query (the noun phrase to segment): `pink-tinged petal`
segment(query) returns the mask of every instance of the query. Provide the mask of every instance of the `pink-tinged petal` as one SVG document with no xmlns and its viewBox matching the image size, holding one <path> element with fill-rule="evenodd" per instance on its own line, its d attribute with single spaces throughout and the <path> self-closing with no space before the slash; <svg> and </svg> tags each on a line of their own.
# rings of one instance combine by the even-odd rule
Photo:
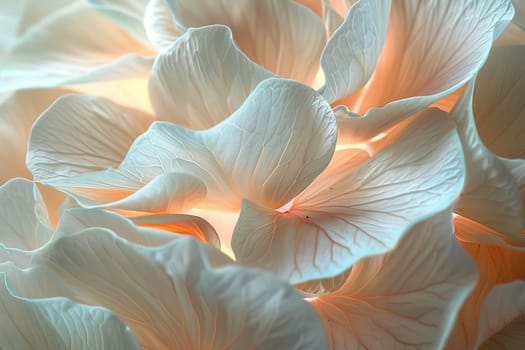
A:
<svg viewBox="0 0 525 350">
<path fill-rule="evenodd" d="M 387 37 L 372 77 L 363 88 L 343 100 L 334 103 L 334 105 L 343 104 L 364 117 L 359 118 L 347 117 L 344 112 L 339 115 L 341 142 L 350 144 L 362 142 L 388 129 L 404 118 L 450 94 L 470 80 L 482 66 L 491 48 L 493 40 L 498 36 L 514 15 L 510 0 L 432 1 L 403 0 L 392 2 L 392 6 Z"/>
<path fill-rule="evenodd" d="M 143 21 L 146 7 L 150 0 L 86 0 L 87 4 L 110 18 L 117 23 L 135 38 L 145 45 L 149 45 L 149 41 L 145 32 Z"/>
<path fill-rule="evenodd" d="M 196 29 L 190 29 L 169 48 L 158 56 L 155 61 L 150 82 L 150 96 L 159 119 L 167 120 L 191 129 L 198 130 L 210 128 L 228 117 L 242 105 L 250 94 L 261 81 L 274 75 L 250 60 L 237 46 L 233 40 L 232 34 L 229 28 L 217 25 Z"/>
<path fill-rule="evenodd" d="M 32 128 L 29 142 L 27 158 L 27 165 L 33 174 L 35 180 L 44 182 L 58 178 L 66 177 L 109 168 L 118 167 L 135 138 L 147 129 L 152 120 L 150 116 L 144 113 L 115 104 L 107 99 L 80 95 L 67 95 L 57 101 L 41 115 Z"/>
<path fill-rule="evenodd" d="M 347 17 L 339 28 L 330 38 L 321 56 L 321 64 L 325 77 L 325 84 L 320 90 L 323 96 L 331 103 L 355 92 L 369 80 L 373 73 L 386 37 L 390 12 L 390 0 L 360 0 L 350 10 Z"/>
<path fill-rule="evenodd" d="M 473 100 L 473 107 L 476 126 L 482 141 L 496 155 L 509 158 L 525 158 L 525 105 L 523 98 L 525 87 L 525 46 L 514 46 L 512 47 L 499 47 L 494 49 L 489 56 L 489 58 L 477 77 Z"/>
<path fill-rule="evenodd" d="M 472 109 L 472 98 L 474 83 L 470 83 L 460 100 L 451 113 L 457 126 L 465 155 L 466 169 L 466 175 L 465 186 L 459 201 L 455 208 L 455 212 L 481 224 L 489 227 L 519 244 L 525 244 L 525 238 L 522 233 L 525 227 L 525 216 L 520 190 L 514 178 L 503 162 L 485 147 L 478 135 Z"/>
<path fill-rule="evenodd" d="M 123 350 L 141 350 L 136 338 L 125 323 L 108 310 L 100 307 L 92 307 L 80 305 L 63 298 L 37 299 L 28 299 L 17 296 L 9 288 L 5 275 L 0 274 L 0 336 L 0 348 L 5 349 L 30 350 L 34 349 L 51 350 L 83 349 L 88 350 L 106 349 Z"/>
<path fill-rule="evenodd" d="M 479 338 L 485 336 L 478 330 L 483 329 L 493 321 L 498 324 L 505 316 L 505 309 L 502 303 L 501 314 L 495 313 L 490 315 L 491 320 L 481 317 L 486 299 L 490 292 L 502 285 L 518 280 L 525 280 L 525 271 L 523 267 L 525 263 L 525 248 L 513 247 L 502 241 L 482 241 L 482 243 L 474 243 L 461 240 L 462 237 L 477 231 L 479 236 L 483 236 L 485 230 L 479 226 L 473 226 L 470 221 L 458 220 L 460 216 L 454 219 L 455 233 L 464 249 L 472 258 L 478 267 L 479 273 L 479 279 L 475 288 L 465 302 L 459 314 L 448 342 L 447 349 L 475 349 Z M 518 310 L 518 299 L 510 300 Z"/>
<path fill-rule="evenodd" d="M 450 211 L 437 215 L 413 227 L 401 240 L 394 250 L 388 254 L 367 258 L 355 264 L 344 286 L 334 293 L 319 296 L 309 302 L 317 310 L 323 321 L 330 340 L 332 349 L 394 349 L 403 348 L 436 349 L 442 348 L 458 311 L 475 284 L 477 275 L 474 264 L 462 250 L 453 237 Z"/>
<path fill-rule="evenodd" d="M 34 256 L 32 269 L 24 271 L 7 268 L 7 274 L 15 290 L 28 296 L 68 295 L 75 301 L 109 308 L 129 325 L 143 349 L 210 349 L 214 348 L 235 349 L 274 349 L 278 348 L 325 349 L 327 344 L 320 320 L 314 311 L 293 288 L 265 272 L 230 266 L 215 269 L 211 267 L 205 249 L 192 238 L 178 239 L 161 248 L 144 248 L 133 246 L 104 230 L 89 230 L 79 234 L 58 239 Z M 56 282 L 50 286 L 48 280 Z"/>
<path fill-rule="evenodd" d="M 510 283 L 499 285 L 493 288 L 486 297 L 481 308 L 480 317 L 480 324 L 478 334 L 478 340 L 476 346 L 483 350 L 494 349 L 518 349 L 523 346 L 525 339 L 525 281 L 518 281 Z"/>
<path fill-rule="evenodd" d="M 27 144 L 31 128 L 36 118 L 56 99 L 61 96 L 70 92 L 69 90 L 61 89 L 47 89 L 45 90 L 38 90 L 16 91 L 0 97 L 0 138 L 2 141 L 2 146 L 0 149 L 0 159 L 2 166 L 0 169 L 0 184 L 14 177 L 31 177 L 31 174 L 26 167 L 25 163 Z"/>
<path fill-rule="evenodd" d="M 168 49 L 177 38 L 182 35 L 182 30 L 176 27 L 169 8 L 165 0 L 149 0 L 144 11 L 144 27 L 147 37 L 153 46 L 160 51 Z"/>
<path fill-rule="evenodd" d="M 87 7 L 80 2 L 61 8 L 32 27 L 20 38 L 3 59 L 0 68 L 0 79 L 2 83 L 0 90 L 5 91 L 20 89 L 61 86 L 95 81 L 130 78 L 138 77 L 149 71 L 151 67 L 152 59 L 145 57 L 152 54 L 128 34 L 118 27 L 103 15 L 94 10 Z"/>
<path fill-rule="evenodd" d="M 319 59 L 326 40 L 326 34 L 321 18 L 310 10 L 292 1 L 274 0 L 258 1 L 242 0 L 168 0 L 169 5 L 173 12 L 176 23 L 182 28 L 199 27 L 215 24 L 223 24 L 231 28 L 236 42 L 244 53 L 254 61 L 277 75 L 310 84 L 314 81 L 319 69 Z"/>
<path fill-rule="evenodd" d="M 238 261 L 247 265 L 261 267 L 273 271 L 282 278 L 294 283 L 334 276 L 343 272 L 360 259 L 369 256 L 386 252 L 394 247 L 403 234 L 415 223 L 451 206 L 460 194 L 464 179 L 463 157 L 460 144 L 452 123 L 444 112 L 435 109 L 427 111 L 402 132 L 397 140 L 356 168 L 351 169 L 352 162 L 359 164 L 364 158 L 362 152 L 356 154 L 355 150 L 339 151 L 329 167 L 305 191 L 295 198 L 289 208 L 281 208 L 278 212 L 244 200 L 240 216 L 233 235 L 232 245 Z"/>
<path fill-rule="evenodd" d="M 9 181 L 0 187 L 0 246 L 10 248 L 14 248 L 22 250 L 32 250 L 40 248 L 49 240 L 52 233 L 45 205 L 41 196 L 35 184 L 28 180 L 21 178 L 16 178 Z"/>
<path fill-rule="evenodd" d="M 92 200 L 109 201 L 107 189 L 115 193 L 111 201 L 121 199 L 160 175 L 175 171 L 204 182 L 207 189 L 207 199 L 203 206 L 223 211 L 236 211 L 243 197 L 271 207 L 280 207 L 302 191 L 328 164 L 336 145 L 336 127 L 333 113 L 326 101 L 313 90 L 297 82 L 277 79 L 267 79 L 260 84 L 241 107 L 229 118 L 212 128 L 204 131 L 193 131 L 171 123 L 155 122 L 147 132 L 137 139 L 119 168 L 56 180 L 52 184 L 75 194 L 77 199 L 89 195 Z"/>
</svg>

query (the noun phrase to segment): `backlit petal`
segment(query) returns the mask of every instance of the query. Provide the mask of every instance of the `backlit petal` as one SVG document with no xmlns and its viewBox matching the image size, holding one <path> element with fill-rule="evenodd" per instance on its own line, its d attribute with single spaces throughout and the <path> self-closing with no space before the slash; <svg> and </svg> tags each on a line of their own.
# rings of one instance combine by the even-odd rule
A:
<svg viewBox="0 0 525 350">
<path fill-rule="evenodd" d="M 487 62 L 478 75 L 474 92 L 473 105 L 476 126 L 482 141 L 496 155 L 509 158 L 525 158 L 525 105 L 523 101 L 523 92 L 525 88 L 525 46 L 514 46 L 512 47 L 498 47 L 492 51 Z"/>
<path fill-rule="evenodd" d="M 466 169 L 466 178 L 465 187 L 454 212 L 493 229 L 520 244 L 525 243 L 525 238 L 522 233 L 525 227 L 525 215 L 520 191 L 514 177 L 501 160 L 489 151 L 483 144 L 477 132 L 472 109 L 472 94 L 475 83 L 470 83 L 461 99 L 451 112 L 457 125 L 459 135 L 462 142 L 465 155 Z"/>
<path fill-rule="evenodd" d="M 2 82 L 0 90 L 5 91 L 26 88 L 50 87 L 104 80 L 132 78 L 140 76 L 150 70 L 152 61 L 148 56 L 151 52 L 138 43 L 128 34 L 118 27 L 103 15 L 81 3 L 77 3 L 70 6 L 65 6 L 32 27 L 17 41 L 0 65 L 0 78 Z"/>
<path fill-rule="evenodd" d="M 268 269 L 292 283 L 334 276 L 344 271 L 361 258 L 386 252 L 395 246 L 399 239 L 413 224 L 450 206 L 457 198 L 462 188 L 464 175 L 462 151 L 452 123 L 442 111 L 429 110 L 401 133 L 397 140 L 355 169 L 351 169 L 352 160 L 347 156 L 348 167 L 344 166 L 345 157 L 335 157 L 333 162 L 340 161 L 339 165 L 332 164 L 302 193 L 294 199 L 289 209 L 276 211 L 245 201 L 233 236 L 232 245 L 238 261 L 244 264 Z M 353 161 L 363 159 L 358 153 Z M 341 152 L 356 152 L 350 150 Z"/>
<path fill-rule="evenodd" d="M 9 277 L 17 291 L 24 285 L 23 293 L 32 295 L 55 293 L 71 294 L 75 301 L 108 307 L 127 323 L 133 331 L 144 349 L 183 349 L 204 348 L 258 349 L 295 348 L 318 350 L 326 348 L 326 339 L 317 315 L 292 287 L 275 279 L 271 274 L 232 266 L 215 269 L 211 268 L 204 249 L 195 240 L 181 238 L 161 248 L 141 248 L 132 246 L 103 230 L 91 230 L 69 237 L 61 238 L 34 257 L 35 268 L 24 272 L 10 270 Z M 64 284 L 59 288 L 52 285 L 50 290 L 45 283 L 44 275 Z M 83 292 L 72 294 L 76 289 Z"/>
<path fill-rule="evenodd" d="M 332 344 L 332 349 L 351 349 L 355 348 L 384 349 L 410 348 L 429 349 L 442 348 L 458 311 L 462 303 L 475 284 L 477 275 L 475 267 L 467 255 L 460 248 L 453 236 L 450 211 L 435 216 L 415 226 L 404 236 L 394 250 L 387 254 L 368 258 L 357 263 L 353 268 L 344 286 L 334 293 L 319 296 L 310 302 L 321 316 Z"/>
<path fill-rule="evenodd" d="M 392 2 L 392 6 L 387 37 L 372 78 L 362 89 L 338 104 L 345 104 L 354 112 L 365 116 L 361 118 L 349 118 L 341 115 L 341 143 L 357 143 L 368 139 L 391 127 L 404 118 L 455 91 L 472 78 L 481 67 L 489 53 L 493 41 L 513 17 L 513 11 L 510 0 L 428 1 L 402 0 Z"/>
<path fill-rule="evenodd" d="M 323 96 L 331 103 L 338 99 L 350 95 L 367 82 L 373 73 L 387 33 L 390 10 L 390 0 L 360 0 L 352 7 L 343 23 L 339 28 L 330 38 L 321 56 L 321 65 L 324 72 L 326 83 L 320 90 Z"/>
<path fill-rule="evenodd" d="M 248 96 L 262 80 L 274 75 L 252 61 L 235 45 L 230 29 L 224 26 L 210 26 L 197 29 L 190 29 L 181 37 L 166 51 L 157 56 L 150 81 L 150 96 L 158 117 L 164 120 L 172 121 L 187 128 L 200 130 L 210 128 L 229 116 L 242 105 Z"/>
<path fill-rule="evenodd" d="M 144 29 L 143 19 L 146 5 L 148 4 L 149 0 L 86 0 L 86 3 L 90 6 L 104 14 L 113 20 L 125 29 L 137 39 L 147 46 L 149 42 Z"/>
<path fill-rule="evenodd" d="M 310 10 L 292 1 L 284 0 L 267 0 L 263 1 L 241 0 L 168 0 L 177 24 L 184 28 L 199 27 L 214 24 L 224 24 L 231 28 L 234 37 L 241 50 L 254 61 L 274 73 L 280 76 L 297 80 L 309 84 L 313 82 L 319 69 L 319 59 L 326 40 L 326 35 L 321 18 Z"/>
</svg>

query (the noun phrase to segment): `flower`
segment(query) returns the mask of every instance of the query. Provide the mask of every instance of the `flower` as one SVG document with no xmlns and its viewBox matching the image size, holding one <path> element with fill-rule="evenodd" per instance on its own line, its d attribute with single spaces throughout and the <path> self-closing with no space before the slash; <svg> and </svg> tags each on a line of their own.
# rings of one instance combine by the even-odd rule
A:
<svg viewBox="0 0 525 350">
<path fill-rule="evenodd" d="M 102 96 L 70 95 L 60 97 L 36 120 L 29 138 L 27 165 L 36 181 L 67 193 L 56 230 L 51 228 L 38 190 L 29 182 L 15 178 L 0 188 L 0 203 L 17 202 L 0 210 L 0 222 L 10 228 L 1 236 L 0 268 L 7 285 L 0 291 L 0 307 L 37 314 L 50 339 L 73 339 L 71 333 L 45 316 L 62 306 L 75 311 L 62 313 L 94 332 L 88 315 L 104 318 L 117 335 L 94 333 L 95 339 L 151 348 L 231 346 L 238 347 L 387 348 L 391 347 L 466 348 L 520 342 L 517 330 L 522 324 L 523 275 L 518 267 L 523 259 L 525 219 L 521 97 L 523 42 L 521 8 L 507 31 L 514 11 L 510 0 L 429 1 L 424 3 L 410 0 L 304 1 L 229 1 L 150 0 L 140 2 L 93 0 L 86 2 L 107 17 L 75 2 L 47 18 L 12 46 L 0 71 L 8 89 L 70 85 L 78 91 L 100 90 Z M 93 23 L 108 24 L 108 41 L 99 46 L 85 27 L 66 36 L 86 41 L 88 50 L 51 45 L 57 27 L 82 14 Z M 44 54 L 48 70 L 29 77 L 26 68 L 35 65 L 31 45 L 37 37 L 49 46 L 37 49 Z M 146 79 L 150 98 L 127 101 L 119 83 L 133 78 L 132 94 L 146 96 Z M 27 110 L 17 91 L 5 100 L 6 111 Z M 9 314 L 3 318 L 16 333 L 25 321 Z M 29 121 L 46 105 L 45 101 L 29 114 Z M 72 299 L 85 307 L 55 297 Z M 219 315 L 228 321 L 217 324 Z"/>
</svg>

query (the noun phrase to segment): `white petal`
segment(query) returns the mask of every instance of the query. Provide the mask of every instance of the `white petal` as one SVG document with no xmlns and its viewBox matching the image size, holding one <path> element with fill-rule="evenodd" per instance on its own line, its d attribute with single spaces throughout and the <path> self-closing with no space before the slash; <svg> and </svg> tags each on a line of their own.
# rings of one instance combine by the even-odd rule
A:
<svg viewBox="0 0 525 350">
<path fill-rule="evenodd" d="M 344 22 L 332 36 L 326 45 L 321 57 L 321 63 L 325 76 L 326 83 L 320 90 L 325 98 L 331 103 L 336 100 L 350 95 L 367 82 L 373 73 L 386 37 L 390 10 L 390 0 L 360 0 L 350 10 Z"/>
<path fill-rule="evenodd" d="M 151 117 L 144 113 L 117 105 L 108 100 L 103 98 L 78 95 L 67 95 L 57 101 L 43 113 L 34 125 L 32 129 L 28 147 L 27 164 L 35 179 L 43 182 L 57 178 L 81 174 L 107 168 L 118 167 L 135 138 L 147 129 L 151 121 Z"/>
<path fill-rule="evenodd" d="M 38 254 L 34 259 L 35 268 L 27 271 L 10 271 L 10 277 L 15 288 L 26 287 L 22 292 L 32 294 L 54 292 L 46 288 L 44 274 L 63 282 L 63 287 L 82 292 L 72 294 L 75 301 L 108 307 L 127 323 L 133 331 L 144 349 L 164 349 L 223 348 L 242 349 L 257 348 L 270 350 L 279 347 L 317 350 L 326 348 L 326 339 L 319 319 L 315 313 L 292 287 L 275 279 L 271 274 L 232 266 L 215 269 L 211 268 L 204 249 L 195 240 L 183 238 L 174 241 L 163 248 L 136 248 L 102 230 L 91 230 L 76 235 L 59 239 Z"/>
<path fill-rule="evenodd" d="M 353 118 L 341 117 L 340 143 L 358 143 L 368 139 L 388 129 L 404 118 L 455 91 L 473 77 L 483 64 L 491 48 L 493 40 L 497 37 L 512 18 L 513 12 L 510 0 L 452 1 L 432 1 L 403 0 L 392 2 L 392 7 L 387 38 L 371 80 L 356 94 L 341 102 L 350 107 L 352 111 L 365 116 L 361 118 Z"/>
<path fill-rule="evenodd" d="M 86 3 L 90 6 L 104 14 L 113 20 L 125 29 L 129 33 L 146 45 L 149 43 L 144 28 L 143 21 L 145 9 L 149 1 L 150 0 L 86 0 Z"/>
<path fill-rule="evenodd" d="M 451 112 L 457 125 L 459 135 L 462 142 L 465 155 L 466 169 L 466 178 L 465 187 L 454 212 L 493 229 L 520 244 L 525 243 L 525 238 L 522 234 L 525 227 L 525 215 L 520 191 L 518 185 L 510 172 L 501 161 L 484 146 L 478 135 L 472 109 L 472 94 L 474 85 L 472 82 L 465 91 L 461 99 Z"/>
<path fill-rule="evenodd" d="M 333 349 L 367 348 L 380 349 L 414 348 L 425 349 L 438 349 L 443 347 L 456 315 L 461 305 L 476 282 L 477 274 L 474 264 L 458 245 L 452 234 L 451 216 L 449 211 L 438 215 L 416 226 L 407 233 L 392 252 L 384 255 L 371 257 L 355 264 L 344 286 L 336 292 L 318 297 L 310 302 L 323 319 Z"/>
<path fill-rule="evenodd" d="M 176 27 L 173 18 L 165 0 L 149 0 L 144 11 L 144 27 L 147 36 L 152 45 L 160 51 L 163 51 L 169 48 L 173 42 L 182 34 L 182 30 Z"/>
<path fill-rule="evenodd" d="M 336 137 L 335 119 L 329 105 L 313 90 L 296 82 L 277 79 L 267 79 L 260 84 L 247 100 L 232 116 L 213 128 L 198 133 L 170 123 L 155 122 L 148 131 L 136 140 L 119 169 L 93 173 L 78 177 L 59 179 L 51 183 L 80 196 L 102 194 L 99 198 L 92 197 L 88 199 L 99 200 L 109 199 L 107 189 L 115 192 L 114 200 L 120 199 L 157 176 L 174 171 L 195 177 L 206 184 L 208 197 L 204 206 L 220 210 L 238 210 L 242 198 L 247 198 L 270 207 L 279 208 L 300 192 L 326 167 L 335 149 Z"/>
<path fill-rule="evenodd" d="M 480 320 L 477 347 L 481 345 L 480 349 L 519 349 L 525 340 L 525 281 L 517 281 L 512 283 L 504 284 L 494 287 L 486 297 L 482 306 L 480 314 Z"/>
<path fill-rule="evenodd" d="M 99 227 L 106 228 L 111 230 L 121 237 L 132 243 L 147 246 L 160 246 L 180 237 L 177 233 L 191 235 L 217 246 L 219 245 L 217 235 L 211 226 L 205 221 L 198 217 L 187 215 L 154 215 L 129 219 L 123 217 L 117 213 L 95 209 L 69 209 L 61 216 L 59 225 L 53 239 L 66 235 L 72 235 L 88 228 Z"/>
<path fill-rule="evenodd" d="M 16 296 L 9 289 L 6 284 L 5 275 L 0 275 L 0 325 L 0 348 L 5 349 L 30 350 L 35 349 L 62 350 L 73 349 L 92 350 L 107 349 L 124 350 L 141 349 L 135 337 L 127 326 L 111 312 L 103 308 L 78 305 L 64 298 L 42 299 L 28 299 Z"/>
<path fill-rule="evenodd" d="M 297 80 L 309 84 L 313 82 L 319 68 L 319 58 L 326 39 L 324 27 L 320 17 L 308 9 L 292 1 L 272 0 L 263 1 L 241 0 L 232 1 L 224 0 L 167 0 L 173 12 L 176 23 L 183 28 L 198 27 L 214 24 L 224 24 L 231 28 L 235 40 L 243 52 L 255 62 L 280 76 Z"/>
<path fill-rule="evenodd" d="M 233 237 L 232 245 L 238 261 L 244 264 L 269 269 L 292 283 L 334 276 L 344 271 L 361 258 L 385 252 L 393 248 L 404 233 L 415 223 L 451 206 L 459 195 L 463 186 L 464 174 L 463 159 L 460 144 L 451 122 L 443 111 L 429 110 L 403 131 L 397 140 L 355 169 L 345 168 L 343 164 L 328 168 L 302 193 L 296 197 L 288 211 L 273 211 L 245 201 Z"/>
<path fill-rule="evenodd" d="M 16 178 L 9 181 L 0 187 L 0 247 L 6 248 L 14 248 L 22 250 L 32 250 L 37 249 L 44 245 L 49 239 L 52 233 L 45 205 L 39 191 L 31 181 L 20 178 Z M 2 254 L 0 251 L 0 261 Z"/>
<path fill-rule="evenodd" d="M 525 158 L 525 105 L 523 101 L 523 91 L 525 91 L 525 68 L 523 64 L 525 60 L 525 46 L 515 46 L 511 47 L 497 47 L 491 53 L 488 60 L 479 74 L 476 81 L 476 87 L 474 92 L 473 105 L 476 126 L 482 141 L 496 155 L 509 158 Z"/>
<path fill-rule="evenodd" d="M 235 44 L 230 29 L 224 26 L 211 26 L 203 28 L 189 30 L 181 37 L 166 51 L 156 57 L 150 81 L 150 95 L 158 117 L 165 120 L 171 121 L 191 129 L 206 129 L 212 127 L 229 116 L 243 104 L 248 96 L 262 80 L 274 75 L 251 61 Z"/>
<path fill-rule="evenodd" d="M 16 91 L 0 97 L 0 138 L 2 141 L 2 146 L 0 149 L 0 161 L 2 165 L 0 169 L 0 184 L 14 177 L 31 177 L 30 173 L 26 167 L 25 162 L 28 138 L 32 126 L 35 120 L 54 100 L 71 91 L 63 89 L 47 89 L 45 90 L 38 90 Z"/>
<path fill-rule="evenodd" d="M 81 3 L 63 7 L 28 30 L 12 48 L 2 62 L 0 69 L 1 91 L 39 87 L 51 87 L 92 81 L 131 78 L 139 76 L 150 70 L 152 61 L 144 56 L 152 54 L 103 15 L 92 9 L 86 7 Z"/>
</svg>

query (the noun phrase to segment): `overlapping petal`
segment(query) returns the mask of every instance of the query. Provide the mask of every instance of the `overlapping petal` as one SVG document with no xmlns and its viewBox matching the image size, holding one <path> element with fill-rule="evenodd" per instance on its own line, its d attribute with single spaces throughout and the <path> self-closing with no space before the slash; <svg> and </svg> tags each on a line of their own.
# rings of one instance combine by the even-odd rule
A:
<svg viewBox="0 0 525 350">
<path fill-rule="evenodd" d="M 165 0 L 149 0 L 144 10 L 144 28 L 148 39 L 154 47 L 161 51 L 167 50 L 177 38 L 182 35 L 182 29 L 177 28 L 173 20 L 173 17 Z"/>
<path fill-rule="evenodd" d="M 500 348 L 517 349 L 522 346 L 525 340 L 525 335 L 523 331 L 525 326 L 525 281 L 522 280 L 496 286 L 491 291 L 486 297 L 480 313 L 480 324 L 478 332 L 478 338 L 476 346 L 480 346 L 480 349 L 495 349 Z"/>
<path fill-rule="evenodd" d="M 0 97 L 0 137 L 2 141 L 2 146 L 0 149 L 0 158 L 2 165 L 0 172 L 0 183 L 3 183 L 9 179 L 15 177 L 30 177 L 31 175 L 25 165 L 24 160 L 26 156 L 27 144 L 29 137 L 31 127 L 35 120 L 54 100 L 71 91 L 64 89 L 52 89 L 44 90 L 36 90 L 18 91 L 10 93 Z"/>
<path fill-rule="evenodd" d="M 183 176 L 195 178 L 203 182 L 207 189 L 207 206 L 220 210 L 235 210 L 239 208 L 241 199 L 245 198 L 272 207 L 280 207 L 300 192 L 326 167 L 335 149 L 336 137 L 335 119 L 329 105 L 313 90 L 296 82 L 277 79 L 269 79 L 262 82 L 239 109 L 230 118 L 210 129 L 198 132 L 189 130 L 173 124 L 158 122 L 153 124 L 147 132 L 136 140 L 118 170 L 110 169 L 102 172 L 86 173 L 78 176 L 49 181 L 42 176 L 37 177 L 42 181 L 76 194 L 77 198 L 87 195 L 81 188 L 101 189 L 129 190 L 122 198 L 138 183 L 145 184 L 159 175 L 177 171 Z M 62 167 L 71 167 L 67 157 L 65 163 L 58 159 L 47 168 L 27 161 L 35 174 L 59 173 Z M 105 199 L 92 197 L 87 199 L 96 200 Z M 84 165 L 82 159 L 78 168 Z"/>
<path fill-rule="evenodd" d="M 398 139 L 364 163 L 360 164 L 366 157 L 363 151 L 339 151 L 329 167 L 287 207 L 276 211 L 277 207 L 263 206 L 245 200 L 232 240 L 232 244 L 238 262 L 271 270 L 282 278 L 294 283 L 333 276 L 341 273 L 361 258 L 386 252 L 394 247 L 402 235 L 415 223 L 452 205 L 461 191 L 464 177 L 463 158 L 460 144 L 452 123 L 442 111 L 429 109 L 411 125 L 405 129 Z"/>
<path fill-rule="evenodd" d="M 145 9 L 149 1 L 147 0 L 87 0 L 86 3 L 90 6 L 104 14 L 126 29 L 127 32 L 133 35 L 133 37 L 142 42 L 143 44 L 148 45 L 149 41 L 146 34 L 143 22 L 145 13 Z"/>
<path fill-rule="evenodd" d="M 254 61 L 270 71 L 280 76 L 297 80 L 309 84 L 313 82 L 319 69 L 319 58 L 325 43 L 326 35 L 321 18 L 310 10 L 292 1 L 273 0 L 263 1 L 239 0 L 168 0 L 168 4 L 172 10 L 175 21 L 181 28 L 199 27 L 214 24 L 224 24 L 231 28 L 235 40 L 244 53 Z"/>
<path fill-rule="evenodd" d="M 20 178 L 16 178 L 9 181 L 0 187 L 0 247 L 24 250 L 33 250 L 38 248 L 45 244 L 49 239 L 52 233 L 46 208 L 42 198 L 35 184 L 26 179 Z M 2 254 L 0 251 L 0 258 Z"/>
<path fill-rule="evenodd" d="M 17 291 L 32 297 L 58 293 L 72 296 L 75 301 L 108 307 L 127 323 L 136 335 L 143 349 L 188 349 L 192 348 L 273 349 L 277 347 L 309 349 L 326 349 L 326 338 L 317 315 L 291 286 L 279 281 L 267 273 L 232 266 L 212 269 L 204 251 L 193 239 L 179 239 L 162 248 L 141 248 L 132 246 L 105 230 L 90 230 L 73 236 L 60 238 L 33 257 L 33 269 L 25 271 L 8 269 L 9 279 Z M 42 276 L 46 276 L 57 282 L 50 287 Z"/>
<path fill-rule="evenodd" d="M 331 103 L 353 93 L 367 82 L 373 74 L 386 37 L 390 12 L 390 0 L 360 0 L 350 10 L 347 17 L 336 32 L 330 38 L 321 56 L 321 65 L 323 69 L 325 78 L 325 84 L 320 90 L 325 98 Z"/>
<path fill-rule="evenodd" d="M 426 221 L 415 226 L 404 236 L 394 250 L 388 254 L 367 258 L 355 264 L 344 286 L 335 292 L 313 298 L 310 302 L 320 315 L 330 339 L 332 349 L 369 348 L 377 349 L 390 348 L 409 348 L 434 349 L 443 347 L 456 315 L 466 297 L 475 284 L 477 273 L 474 265 L 457 243 L 452 233 L 451 216 L 450 210 L 435 216 Z"/>
<path fill-rule="evenodd" d="M 32 27 L 12 46 L 8 54 L 1 60 L 0 69 L 1 91 L 9 91 L 15 89 L 52 87 L 104 80 L 131 78 L 138 77 L 150 71 L 152 60 L 146 56 L 153 54 L 128 34 L 118 27 L 103 15 L 81 3 L 75 3 L 61 8 Z"/>
<path fill-rule="evenodd" d="M 152 121 L 150 116 L 142 112 L 118 105 L 107 99 L 82 95 L 67 95 L 57 101 L 39 117 L 32 129 L 30 137 L 26 162 L 36 181 L 47 181 L 62 177 L 66 177 L 103 169 L 117 167 L 124 158 L 128 149 L 137 136 L 144 132 Z"/>
<path fill-rule="evenodd" d="M 525 226 L 525 215 L 520 191 L 515 179 L 503 162 L 485 147 L 478 135 L 472 108 L 472 98 L 474 87 L 473 81 L 465 91 L 461 99 L 451 112 L 458 129 L 465 155 L 466 167 L 466 180 L 464 189 L 454 212 L 489 227 L 519 244 L 523 244 L 525 240 L 523 233 Z"/>
<path fill-rule="evenodd" d="M 51 350 L 66 350 L 71 349 L 94 350 L 111 348 L 117 350 L 137 350 L 141 349 L 135 337 L 124 323 L 107 309 L 76 304 L 64 298 L 40 299 L 27 299 L 16 295 L 7 287 L 5 275 L 0 274 L 0 332 L 0 348 L 5 349 L 30 350 L 34 349 Z"/>
<path fill-rule="evenodd" d="M 487 229 L 480 225 L 471 222 L 461 217 L 455 217 L 454 222 L 456 234 L 465 250 L 473 258 L 480 272 L 480 276 L 476 286 L 463 305 L 448 343 L 448 349 L 462 348 L 467 349 L 476 348 L 520 315 L 523 311 L 522 299 L 523 287 L 520 283 L 514 281 L 525 280 L 525 272 L 523 268 L 525 261 L 525 248 L 513 246 L 496 236 L 485 233 Z M 464 241 L 463 237 L 469 237 L 470 239 Z M 471 237 L 477 237 L 477 241 Z"/>
<path fill-rule="evenodd" d="M 391 127 L 404 118 L 458 89 L 473 77 L 483 64 L 495 39 L 512 18 L 513 10 L 510 0 L 428 1 L 405 0 L 392 2 L 388 33 L 373 76 L 361 90 L 345 99 L 335 103 L 349 106 L 351 110 L 365 116 L 361 118 L 348 116 L 341 110 L 338 116 L 341 129 L 341 143 L 357 143 L 368 139 Z"/>
<path fill-rule="evenodd" d="M 150 80 L 150 96 L 159 119 L 171 121 L 185 127 L 197 130 L 210 128 L 231 115 L 236 110 L 241 106 L 249 95 L 261 81 L 274 75 L 249 59 L 237 46 L 233 39 L 230 29 L 221 25 L 216 25 L 195 29 L 190 29 L 167 50 L 157 56 Z"/>
<path fill-rule="evenodd" d="M 509 158 L 525 158 L 525 131 L 523 127 L 525 120 L 525 106 L 523 98 L 523 91 L 525 91 L 525 68 L 523 64 L 525 60 L 525 46 L 515 46 L 511 47 L 499 47 L 494 49 L 477 78 L 473 98 L 473 108 L 476 126 L 482 141 L 496 155 Z"/>
</svg>

